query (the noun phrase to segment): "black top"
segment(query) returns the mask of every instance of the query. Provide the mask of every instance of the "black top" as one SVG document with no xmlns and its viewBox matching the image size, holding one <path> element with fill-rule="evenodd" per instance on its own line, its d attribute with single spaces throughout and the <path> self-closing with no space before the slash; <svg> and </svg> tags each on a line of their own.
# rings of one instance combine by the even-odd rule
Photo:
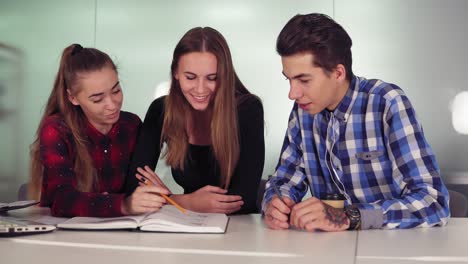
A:
<svg viewBox="0 0 468 264">
<path fill-rule="evenodd" d="M 264 120 L 262 102 L 253 95 L 238 106 L 238 116 L 240 140 L 240 156 L 235 170 L 232 176 L 227 194 L 240 195 L 244 202 L 242 208 L 234 214 L 256 213 L 256 206 L 257 192 L 263 170 L 265 156 L 264 135 Z M 145 117 L 144 123 L 139 135 L 126 184 L 126 191 L 129 195 L 139 185 L 135 176 L 136 168 L 147 165 L 153 169 L 156 167 L 161 151 L 160 141 L 164 117 L 164 103 L 165 97 L 161 97 L 153 101 Z M 191 193 L 207 185 L 220 186 L 219 167 L 212 150 L 211 145 L 203 146 L 189 144 L 188 151 L 183 171 L 172 168 L 172 174 L 175 180 L 184 190 L 185 194 Z"/>
</svg>

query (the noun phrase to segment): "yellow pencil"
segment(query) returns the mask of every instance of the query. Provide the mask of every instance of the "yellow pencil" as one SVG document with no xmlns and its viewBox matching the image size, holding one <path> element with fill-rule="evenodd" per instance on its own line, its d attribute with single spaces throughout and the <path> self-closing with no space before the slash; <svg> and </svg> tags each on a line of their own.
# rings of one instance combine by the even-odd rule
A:
<svg viewBox="0 0 468 264">
<path fill-rule="evenodd" d="M 160 195 L 179 210 L 183 213 L 185 214 L 189 214 L 188 213 L 183 207 L 178 204 L 173 200 L 166 195 L 161 193 L 157 193 Z M 139 181 L 146 185 L 151 186 L 154 184 L 143 176 L 142 177 L 146 180 L 141 180 L 137 178 Z"/>
<path fill-rule="evenodd" d="M 166 199 L 167 201 L 173 205 L 183 213 L 186 214 L 188 214 L 188 212 L 182 207 L 169 197 L 167 195 L 160 193 L 159 193 L 162 197 Z"/>
</svg>

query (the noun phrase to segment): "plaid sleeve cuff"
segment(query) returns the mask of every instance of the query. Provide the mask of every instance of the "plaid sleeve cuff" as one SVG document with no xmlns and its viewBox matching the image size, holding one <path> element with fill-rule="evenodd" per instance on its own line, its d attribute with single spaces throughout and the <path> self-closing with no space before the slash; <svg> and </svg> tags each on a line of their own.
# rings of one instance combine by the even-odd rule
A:
<svg viewBox="0 0 468 264">
<path fill-rule="evenodd" d="M 271 184 L 275 184 L 268 181 L 266 185 L 266 188 L 264 196 L 262 202 L 261 207 L 262 215 L 264 215 L 268 205 L 276 194 L 271 186 Z M 294 193 L 294 189 L 289 189 L 289 193 L 284 187 L 279 187 L 279 191 L 281 192 L 282 197 L 286 197 L 296 202 L 301 200 L 296 198 L 298 195 Z"/>
<path fill-rule="evenodd" d="M 109 200 L 109 210 L 107 213 L 109 214 L 104 217 L 110 216 L 109 217 L 119 216 L 123 216 L 124 215 L 122 211 L 122 205 L 124 201 L 125 197 L 125 194 L 121 193 L 123 194 L 114 194 L 110 195 Z"/>
<path fill-rule="evenodd" d="M 262 201 L 261 207 L 261 211 L 262 215 L 264 215 L 268 205 L 271 201 L 273 194 L 272 190 L 267 187 Z M 269 184 L 268 182 L 267 185 Z"/>
<path fill-rule="evenodd" d="M 361 228 L 362 230 L 371 229 L 380 229 L 383 225 L 383 211 L 380 209 L 364 209 L 360 208 L 359 210 L 361 215 Z"/>
</svg>

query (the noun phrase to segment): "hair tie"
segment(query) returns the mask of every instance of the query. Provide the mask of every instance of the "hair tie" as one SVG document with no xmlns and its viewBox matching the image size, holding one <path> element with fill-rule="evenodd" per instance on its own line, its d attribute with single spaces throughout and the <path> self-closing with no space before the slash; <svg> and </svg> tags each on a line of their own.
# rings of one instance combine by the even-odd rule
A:
<svg viewBox="0 0 468 264">
<path fill-rule="evenodd" d="M 79 44 L 74 44 L 74 47 L 71 53 L 71 56 L 73 56 L 82 51 L 83 49 L 83 47 Z"/>
</svg>

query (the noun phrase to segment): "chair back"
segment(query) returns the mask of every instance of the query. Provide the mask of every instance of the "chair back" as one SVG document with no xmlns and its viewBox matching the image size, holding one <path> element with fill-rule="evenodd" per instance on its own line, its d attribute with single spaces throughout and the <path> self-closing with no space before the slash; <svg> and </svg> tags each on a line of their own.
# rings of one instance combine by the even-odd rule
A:
<svg viewBox="0 0 468 264">
<path fill-rule="evenodd" d="M 466 217 L 468 213 L 468 200 L 465 195 L 459 192 L 453 190 L 449 190 L 449 194 L 450 200 L 449 205 L 452 218 L 453 217 Z"/>
<path fill-rule="evenodd" d="M 18 201 L 28 200 L 28 185 L 29 184 L 25 183 L 21 185 L 18 190 L 17 197 Z"/>
<path fill-rule="evenodd" d="M 258 188 L 257 197 L 257 212 L 260 213 L 261 213 L 261 206 L 265 190 L 267 180 L 262 178 Z"/>
</svg>

